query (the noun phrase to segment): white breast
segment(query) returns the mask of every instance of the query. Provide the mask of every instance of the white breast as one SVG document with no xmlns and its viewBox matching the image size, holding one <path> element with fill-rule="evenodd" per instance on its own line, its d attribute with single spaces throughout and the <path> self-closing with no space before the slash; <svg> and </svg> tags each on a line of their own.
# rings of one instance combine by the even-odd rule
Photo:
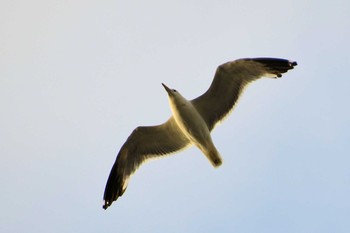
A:
<svg viewBox="0 0 350 233">
<path fill-rule="evenodd" d="M 204 146 L 210 138 L 210 132 L 205 122 L 201 116 L 192 104 L 192 103 L 181 96 L 177 96 L 174 98 L 170 98 L 169 101 L 170 106 L 175 120 L 181 130 L 189 139 L 191 141 L 198 146 Z"/>
</svg>

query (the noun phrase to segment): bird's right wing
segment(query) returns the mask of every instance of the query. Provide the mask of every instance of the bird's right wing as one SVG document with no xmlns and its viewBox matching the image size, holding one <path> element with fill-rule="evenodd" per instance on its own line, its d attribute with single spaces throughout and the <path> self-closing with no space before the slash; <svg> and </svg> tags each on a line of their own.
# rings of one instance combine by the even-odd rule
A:
<svg viewBox="0 0 350 233">
<path fill-rule="evenodd" d="M 246 59 L 240 59 L 220 65 L 217 69 L 211 85 L 207 91 L 202 95 L 191 101 L 194 106 L 204 119 L 209 129 L 212 130 L 217 122 L 221 120 L 233 109 L 244 89 L 248 84 L 264 76 L 276 78 L 281 77 L 283 74 L 298 64 L 285 59 L 273 58 L 248 58 Z"/>
<path fill-rule="evenodd" d="M 124 193 L 128 183 L 128 179 L 143 162 L 149 159 L 172 153 L 184 148 L 190 143 L 178 127 L 173 117 L 171 117 L 168 121 L 161 125 L 144 127 L 137 127 L 128 138 L 121 148 L 114 164 L 112 168 L 105 188 L 104 197 L 105 204 L 102 208 L 106 209 L 120 196 Z"/>
</svg>

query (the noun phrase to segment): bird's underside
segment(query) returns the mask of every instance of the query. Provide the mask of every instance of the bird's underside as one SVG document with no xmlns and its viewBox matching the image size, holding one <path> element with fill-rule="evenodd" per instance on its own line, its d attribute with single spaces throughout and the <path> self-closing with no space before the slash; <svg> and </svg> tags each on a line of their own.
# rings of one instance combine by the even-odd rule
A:
<svg viewBox="0 0 350 233">
<path fill-rule="evenodd" d="M 239 97 L 246 86 L 250 83 L 262 77 L 280 78 L 284 74 L 298 64 L 288 60 L 276 58 L 248 58 L 237 60 L 220 65 L 217 69 L 213 80 L 208 90 L 200 96 L 190 101 L 186 100 L 175 90 L 166 87 L 169 97 L 170 104 L 173 114 L 165 123 L 155 126 L 147 126 L 137 127 L 131 134 L 121 148 L 108 178 L 104 194 L 104 203 L 103 208 L 107 209 L 118 197 L 122 196 L 127 186 L 129 178 L 141 164 L 151 158 L 158 157 L 176 152 L 188 146 L 193 145 L 197 146 L 211 160 L 210 155 L 215 159 L 219 155 L 211 141 L 209 132 L 214 128 L 216 123 L 222 120 L 234 107 Z M 200 117 L 194 121 L 190 117 Z M 198 124 L 193 123 L 199 121 L 204 123 Z M 191 135 L 191 131 L 198 132 Z M 187 104 L 188 107 L 179 107 Z M 214 166 L 217 162 L 211 161 Z M 221 165 L 221 160 L 217 165 Z M 186 114 L 190 111 L 190 115 Z"/>
</svg>

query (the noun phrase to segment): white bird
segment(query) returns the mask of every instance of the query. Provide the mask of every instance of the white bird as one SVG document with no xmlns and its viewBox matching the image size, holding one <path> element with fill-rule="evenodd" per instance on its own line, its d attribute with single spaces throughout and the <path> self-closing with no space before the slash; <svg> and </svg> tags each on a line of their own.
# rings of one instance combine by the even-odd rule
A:
<svg viewBox="0 0 350 233">
<path fill-rule="evenodd" d="M 177 91 L 162 84 L 167 92 L 172 115 L 165 123 L 155 126 L 141 126 L 136 128 L 131 134 L 121 148 L 111 171 L 105 188 L 103 209 L 107 209 L 118 197 L 122 196 L 127 187 L 129 178 L 142 163 L 151 158 L 158 157 L 178 151 L 188 146 L 193 145 L 197 146 L 209 160 L 215 168 L 222 164 L 222 159 L 211 139 L 210 132 L 219 121 L 223 120 L 226 115 L 233 109 L 244 89 L 248 84 L 262 77 L 280 78 L 283 74 L 298 64 L 292 61 L 276 58 L 247 58 L 225 63 L 217 68 L 214 78 L 208 90 L 200 96 L 192 100 L 187 100 Z"/>
</svg>

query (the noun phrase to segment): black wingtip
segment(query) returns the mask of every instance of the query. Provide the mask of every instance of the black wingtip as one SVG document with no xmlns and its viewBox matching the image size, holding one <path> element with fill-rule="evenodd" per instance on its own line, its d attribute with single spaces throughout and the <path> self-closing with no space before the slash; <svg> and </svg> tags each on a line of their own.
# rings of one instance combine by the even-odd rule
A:
<svg viewBox="0 0 350 233">
<path fill-rule="evenodd" d="M 106 210 L 110 205 L 111 204 L 107 201 L 106 200 L 104 206 L 103 204 L 103 209 Z"/>
<path fill-rule="evenodd" d="M 249 59 L 258 62 L 262 64 L 268 68 L 271 73 L 271 74 L 275 74 L 277 78 L 283 77 L 282 76 L 282 74 L 287 72 L 289 70 L 293 69 L 297 64 L 297 62 L 295 61 L 291 61 L 286 59 L 276 58 L 270 58 L 260 57 L 262 58 L 257 58 Z"/>
<path fill-rule="evenodd" d="M 126 179 L 123 174 L 122 169 L 120 169 L 120 161 L 119 156 L 118 154 L 116 161 L 113 166 L 109 175 L 106 185 L 103 198 L 104 202 L 103 209 L 107 209 L 115 201 L 121 196 L 122 196 L 125 190 L 127 185 L 125 184 L 126 180 Z"/>
</svg>

